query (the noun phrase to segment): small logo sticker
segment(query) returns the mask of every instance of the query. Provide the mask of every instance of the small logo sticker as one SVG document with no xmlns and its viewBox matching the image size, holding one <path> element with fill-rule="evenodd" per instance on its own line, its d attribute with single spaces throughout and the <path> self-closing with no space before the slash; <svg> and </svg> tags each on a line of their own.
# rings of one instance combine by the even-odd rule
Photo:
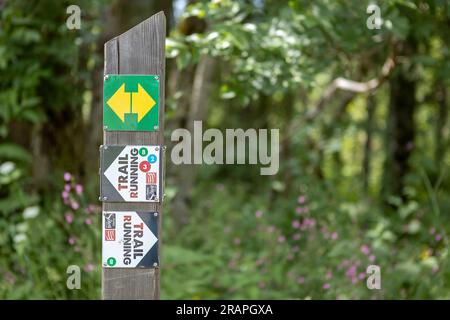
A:
<svg viewBox="0 0 450 320">
<path fill-rule="evenodd" d="M 146 175 L 146 182 L 148 185 L 151 184 L 156 184 L 157 182 L 157 176 L 155 172 L 147 172 Z"/>
<path fill-rule="evenodd" d="M 115 241 L 116 235 L 115 230 L 113 229 L 106 229 L 105 232 L 105 240 L 108 241 Z"/>
<path fill-rule="evenodd" d="M 146 199 L 149 200 L 156 200 L 157 194 L 157 185 L 155 184 L 150 184 L 146 186 Z"/>
<path fill-rule="evenodd" d="M 105 229 L 115 229 L 116 227 L 116 217 L 115 213 L 105 213 Z"/>
<path fill-rule="evenodd" d="M 115 265 L 116 263 L 116 259 L 113 257 L 111 257 L 107 259 L 107 262 L 108 266 L 112 266 L 111 267 Z"/>
</svg>

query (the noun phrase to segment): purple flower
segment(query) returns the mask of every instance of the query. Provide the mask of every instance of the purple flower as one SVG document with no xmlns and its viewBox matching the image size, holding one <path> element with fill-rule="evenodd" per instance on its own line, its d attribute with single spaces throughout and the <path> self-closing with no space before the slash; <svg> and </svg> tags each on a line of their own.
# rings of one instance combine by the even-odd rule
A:
<svg viewBox="0 0 450 320">
<path fill-rule="evenodd" d="M 429 232 L 430 232 L 431 235 L 434 235 L 436 231 L 437 230 L 433 227 L 434 228 L 431 228 Z"/>
<path fill-rule="evenodd" d="M 76 184 L 75 186 L 75 190 L 78 195 L 81 195 L 83 192 L 83 186 L 80 184 Z"/>
<path fill-rule="evenodd" d="M 331 234 L 331 238 L 332 240 L 336 240 L 338 238 L 338 234 L 336 231 Z"/>
<path fill-rule="evenodd" d="M 440 234 L 438 234 L 435 236 L 435 240 L 438 242 L 441 241 L 442 237 Z"/>
<path fill-rule="evenodd" d="M 61 194 L 61 195 L 64 200 L 67 200 L 69 196 L 68 192 L 64 190 Z"/>
<path fill-rule="evenodd" d="M 325 283 L 323 286 L 323 289 L 326 290 L 330 289 L 331 285 L 329 283 Z"/>
<path fill-rule="evenodd" d="M 297 215 L 301 215 L 303 212 L 303 208 L 301 207 L 296 207 L 295 211 Z"/>
<path fill-rule="evenodd" d="M 94 269 L 94 265 L 90 263 L 84 266 L 84 270 L 87 272 L 92 272 Z"/>
<path fill-rule="evenodd" d="M 70 181 L 72 177 L 72 176 L 69 172 L 65 172 L 64 175 L 64 180 L 66 181 Z"/>
<path fill-rule="evenodd" d="M 297 283 L 299 284 L 303 284 L 305 282 L 305 278 L 302 276 L 301 276 L 297 278 Z"/>
<path fill-rule="evenodd" d="M 350 267 L 346 272 L 346 276 L 350 278 L 350 277 L 354 277 L 356 274 L 356 265 L 355 267 L 354 265 Z"/>
<path fill-rule="evenodd" d="M 74 245 L 76 242 L 76 238 L 73 236 L 71 236 L 68 240 L 68 242 L 70 245 Z"/>
<path fill-rule="evenodd" d="M 85 224 L 88 225 L 92 225 L 92 219 L 88 218 L 85 220 Z"/>
<path fill-rule="evenodd" d="M 299 229 L 301 226 L 301 224 L 299 220 L 293 220 L 292 223 L 292 227 L 296 229 Z"/>
<path fill-rule="evenodd" d="M 306 227 L 311 227 L 315 226 L 316 222 L 316 220 L 312 218 L 311 219 L 307 218 L 306 218 L 303 223 L 303 225 L 306 229 Z"/>
<path fill-rule="evenodd" d="M 278 240 L 278 242 L 282 243 L 283 242 L 287 239 L 282 235 L 280 235 L 277 240 Z"/>
<path fill-rule="evenodd" d="M 235 245 L 239 245 L 241 243 L 241 239 L 237 237 L 233 239 L 235 240 L 233 241 Z"/>
<path fill-rule="evenodd" d="M 69 192 L 71 189 L 71 185 L 69 184 L 65 184 L 64 189 L 64 191 Z"/>
<path fill-rule="evenodd" d="M 73 215 L 70 213 L 65 213 L 65 215 L 64 216 L 67 223 L 70 224 L 73 222 Z"/>
<path fill-rule="evenodd" d="M 361 252 L 366 255 L 369 255 L 370 253 L 370 248 L 365 244 L 363 244 L 360 248 Z"/>
<path fill-rule="evenodd" d="M 326 274 L 326 278 L 325 276 L 326 279 L 331 279 L 333 277 L 333 273 L 330 271 L 329 270 Z"/>
<path fill-rule="evenodd" d="M 359 273 L 358 278 L 359 280 L 363 280 L 366 276 L 366 274 L 364 272 L 360 272 L 362 273 Z"/>
<path fill-rule="evenodd" d="M 299 250 L 299 246 L 295 245 L 297 246 L 293 246 L 292 248 L 292 252 L 298 252 Z"/>
<path fill-rule="evenodd" d="M 260 210 L 257 210 L 255 213 L 256 218 L 261 218 L 263 214 L 264 213 Z"/>
<path fill-rule="evenodd" d="M 299 196 L 297 200 L 299 204 L 304 204 L 305 202 L 305 198 L 302 194 L 302 196 Z"/>
<path fill-rule="evenodd" d="M 371 254 L 368 258 L 370 262 L 374 262 L 376 257 L 374 256 L 376 255 Z"/>
<path fill-rule="evenodd" d="M 299 240 L 301 238 L 301 234 L 299 233 L 295 233 L 297 234 L 294 234 L 292 238 L 294 239 L 292 240 Z"/>
<path fill-rule="evenodd" d="M 96 213 L 98 211 L 99 207 L 95 205 L 91 204 L 89 204 L 86 210 L 88 214 L 89 213 Z"/>
<path fill-rule="evenodd" d="M 74 201 L 71 202 L 71 207 L 74 211 L 75 210 L 79 209 L 79 205 L 78 202 Z"/>
</svg>

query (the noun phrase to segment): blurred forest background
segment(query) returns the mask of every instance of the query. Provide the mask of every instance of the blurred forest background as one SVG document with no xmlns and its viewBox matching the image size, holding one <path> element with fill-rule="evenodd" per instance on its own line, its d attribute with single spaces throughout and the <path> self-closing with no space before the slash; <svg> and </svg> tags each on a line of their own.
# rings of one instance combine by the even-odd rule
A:
<svg viewBox="0 0 450 320">
<path fill-rule="evenodd" d="M 192 128 L 193 120 L 204 120 L 204 127 L 229 128 L 280 128 L 280 170 L 276 176 L 259 176 L 259 167 L 242 165 L 212 166 L 168 166 L 163 226 L 162 277 L 162 298 L 208 299 L 212 298 L 291 299 L 450 299 L 449 231 L 450 209 L 450 125 L 449 121 L 450 41 L 450 2 L 446 0 L 315 0 L 215 0 L 211 1 L 173 0 L 69 0 L 0 0 L 0 299 L 100 299 L 101 258 L 101 231 L 98 196 L 98 159 L 102 130 L 103 43 L 162 9 L 168 18 L 166 86 L 166 142 L 171 151 L 170 132 L 178 127 Z M 66 289 L 66 268 L 74 263 L 82 268 L 81 290 Z M 381 267 L 381 290 L 369 290 L 366 285 L 366 266 L 373 264 Z M 68 30 L 66 8 L 73 3 L 81 7 L 81 30 Z M 381 8 L 381 29 L 368 28 L 375 18 L 365 10 L 373 2 Z"/>
</svg>

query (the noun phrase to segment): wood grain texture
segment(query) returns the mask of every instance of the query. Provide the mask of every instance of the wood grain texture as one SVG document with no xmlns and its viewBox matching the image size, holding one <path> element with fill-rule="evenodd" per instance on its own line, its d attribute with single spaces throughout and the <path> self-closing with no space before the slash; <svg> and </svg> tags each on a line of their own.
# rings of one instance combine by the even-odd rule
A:
<svg viewBox="0 0 450 320">
<path fill-rule="evenodd" d="M 145 74 L 158 75 L 160 79 L 159 122 L 159 130 L 151 132 L 104 131 L 103 145 L 157 145 L 164 146 L 164 108 L 165 54 L 166 19 L 163 12 L 159 12 L 121 35 L 105 43 L 105 59 L 104 74 Z M 112 300 L 121 300 L 128 299 L 132 300 L 153 299 L 159 299 L 160 293 L 160 268 L 145 269 L 104 268 L 102 275 L 102 291 L 103 299 Z M 110 211 L 154 211 L 159 212 L 159 224 L 158 228 L 159 238 L 158 245 L 161 249 L 161 238 L 162 202 L 157 203 L 103 203 L 103 210 Z M 164 154 L 161 150 L 160 173 L 162 178 L 164 177 Z M 164 180 L 161 179 L 160 188 L 160 195 L 163 195 Z"/>
</svg>

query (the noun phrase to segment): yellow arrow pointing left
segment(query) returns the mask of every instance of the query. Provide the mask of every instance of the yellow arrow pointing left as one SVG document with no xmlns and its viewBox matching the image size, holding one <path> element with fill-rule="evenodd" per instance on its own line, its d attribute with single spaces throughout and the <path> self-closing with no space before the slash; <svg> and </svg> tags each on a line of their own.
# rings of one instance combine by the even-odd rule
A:
<svg viewBox="0 0 450 320">
<path fill-rule="evenodd" d="M 156 103 L 153 99 L 139 83 L 138 86 L 138 91 L 132 95 L 132 112 L 138 114 L 138 118 L 137 121 L 140 122 L 145 115 L 149 112 Z"/>
<path fill-rule="evenodd" d="M 125 113 L 129 113 L 130 111 L 130 93 L 125 92 L 125 84 L 122 84 L 122 85 L 107 102 L 107 103 L 120 119 L 121 119 L 123 123 L 125 119 L 124 117 Z"/>
</svg>

